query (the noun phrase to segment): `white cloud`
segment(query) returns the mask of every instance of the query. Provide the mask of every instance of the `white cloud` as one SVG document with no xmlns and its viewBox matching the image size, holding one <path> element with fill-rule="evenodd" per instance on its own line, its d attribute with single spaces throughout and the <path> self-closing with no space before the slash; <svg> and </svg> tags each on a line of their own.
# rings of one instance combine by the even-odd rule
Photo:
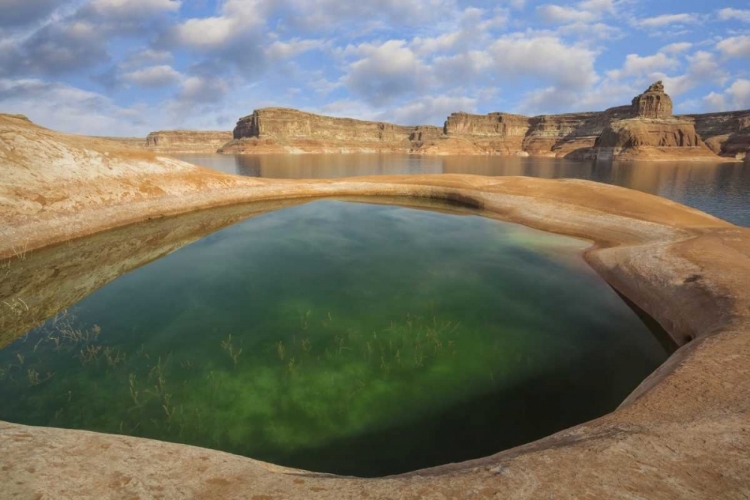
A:
<svg viewBox="0 0 750 500">
<path fill-rule="evenodd" d="M 441 82 L 464 83 L 471 82 L 475 78 L 480 76 L 487 71 L 493 66 L 493 59 L 487 52 L 479 51 L 469 51 L 460 54 L 435 58 L 433 62 L 433 69 L 436 76 Z"/>
<path fill-rule="evenodd" d="M 416 90 L 425 73 L 425 67 L 415 54 L 406 44 L 405 40 L 391 40 L 379 45 L 366 43 L 355 47 L 348 47 L 344 52 L 362 57 L 349 65 L 348 74 L 344 77 L 343 81 L 346 86 L 369 102 L 375 104 L 386 104 L 399 95 Z"/>
<path fill-rule="evenodd" d="M 599 20 L 606 15 L 615 13 L 615 6 L 613 0 L 584 0 L 577 3 L 573 6 L 552 4 L 545 4 L 537 7 L 536 12 L 539 17 L 546 22 L 554 24 L 589 23 Z"/>
<path fill-rule="evenodd" d="M 712 92 L 703 98 L 709 110 L 714 111 L 724 111 L 730 109 L 746 109 L 750 108 L 750 80 L 744 79 L 736 79 L 732 85 L 721 93 Z"/>
<path fill-rule="evenodd" d="M 558 24 L 564 24 L 576 22 L 591 22 L 597 20 L 599 16 L 596 13 L 583 10 L 579 10 L 572 7 L 546 4 L 537 7 L 536 11 L 540 18 L 546 22 Z"/>
<path fill-rule="evenodd" d="M 647 56 L 640 56 L 636 54 L 628 54 L 622 69 L 608 72 L 607 76 L 614 80 L 636 76 L 640 76 L 672 69 L 679 67 L 679 60 L 660 52 L 653 55 Z"/>
<path fill-rule="evenodd" d="M 167 51 L 142 48 L 140 50 L 134 51 L 127 55 L 120 66 L 125 69 L 130 69 L 143 66 L 163 63 L 167 63 L 173 60 L 173 56 L 171 52 Z"/>
<path fill-rule="evenodd" d="M 678 43 L 673 43 L 665 46 L 660 49 L 660 52 L 664 52 L 668 53 L 675 54 L 682 52 L 691 48 L 693 44 L 689 42 L 676 42 Z"/>
<path fill-rule="evenodd" d="M 207 18 L 197 18 L 188 20 L 176 27 L 175 33 L 178 43 L 194 48 L 203 49 L 220 48 L 232 39 L 239 31 L 241 26 L 237 20 L 226 17 L 211 17 Z"/>
<path fill-rule="evenodd" d="M 92 0 L 90 6 L 96 13 L 103 16 L 121 19 L 143 18 L 163 12 L 176 12 L 180 9 L 182 1 L 178 0 Z"/>
<path fill-rule="evenodd" d="M 725 8 L 718 11 L 718 18 L 725 21 L 734 19 L 739 20 L 743 22 L 750 22 L 750 10 L 745 10 L 730 8 Z"/>
<path fill-rule="evenodd" d="M 693 24 L 699 22 L 699 18 L 697 14 L 687 13 L 682 13 L 678 14 L 667 14 L 648 18 L 638 19 L 633 23 L 637 26 L 648 28 L 658 28 L 674 24 Z"/>
<path fill-rule="evenodd" d="M 324 46 L 323 42 L 319 40 L 304 40 L 294 39 L 287 42 L 275 41 L 265 50 L 270 59 L 276 61 L 284 59 L 289 59 L 311 50 L 318 49 Z"/>
<path fill-rule="evenodd" d="M 446 118 L 450 113 L 458 111 L 476 112 L 477 100 L 473 98 L 465 97 L 437 96 L 425 96 L 418 99 L 398 107 L 382 115 L 383 120 L 393 121 L 396 123 L 410 125 L 423 125 L 427 124 L 438 125 L 442 125 Z"/>
<path fill-rule="evenodd" d="M 267 12 L 270 6 L 262 0 L 226 0 L 221 6 L 221 15 L 209 17 L 188 19 L 175 27 L 173 31 L 173 37 L 180 44 L 196 49 L 210 50 L 224 48 L 235 40 L 255 31 L 265 23 Z"/>
<path fill-rule="evenodd" d="M 435 37 L 427 38 L 417 37 L 412 40 L 411 46 L 415 51 L 421 55 L 428 55 L 437 52 L 443 52 L 451 50 L 455 46 L 462 34 L 460 31 L 454 31 L 456 32 L 445 33 Z"/>
<path fill-rule="evenodd" d="M 59 3 L 55 0 L 4 0 L 0 2 L 0 27 L 21 27 L 40 20 L 52 12 Z"/>
<path fill-rule="evenodd" d="M 664 83 L 666 92 L 673 96 L 682 94 L 700 85 L 712 82 L 722 84 L 727 80 L 728 76 L 726 71 L 717 63 L 715 55 L 709 52 L 703 51 L 698 51 L 693 55 L 687 57 L 688 67 L 685 73 L 681 75 L 672 77 L 660 72 L 655 72 L 650 74 L 651 79 L 661 79 Z"/>
<path fill-rule="evenodd" d="M 724 55 L 730 57 L 750 57 L 750 36 L 737 36 L 724 39 L 716 44 L 716 48 Z"/>
<path fill-rule="evenodd" d="M 98 93 L 87 91 L 61 83 L 51 83 L 36 79 L 0 79 L 0 107 L 4 112 L 25 114 L 36 123 L 55 129 L 75 133 L 96 133 L 100 135 L 139 135 L 143 128 L 143 123 L 139 123 L 140 118 L 126 108 L 119 107 L 108 98 Z"/>
<path fill-rule="evenodd" d="M 154 66 L 141 69 L 122 75 L 122 79 L 126 82 L 145 87 L 150 87 L 154 88 L 168 86 L 178 82 L 182 79 L 182 75 L 170 66 L 166 65 Z"/>
<path fill-rule="evenodd" d="M 553 36 L 543 36 L 533 37 L 523 34 L 515 34 L 503 37 L 494 42 L 489 48 L 489 53 L 493 56 L 496 71 L 502 76 L 531 77 L 538 78 L 559 87 L 581 88 L 592 84 L 599 78 L 593 66 L 597 54 L 587 47 L 576 45 L 569 45 L 558 38 Z"/>
<path fill-rule="evenodd" d="M 230 86 L 224 79 L 217 77 L 190 76 L 184 79 L 182 83 L 178 98 L 183 101 L 217 102 L 223 98 L 230 90 Z"/>
</svg>

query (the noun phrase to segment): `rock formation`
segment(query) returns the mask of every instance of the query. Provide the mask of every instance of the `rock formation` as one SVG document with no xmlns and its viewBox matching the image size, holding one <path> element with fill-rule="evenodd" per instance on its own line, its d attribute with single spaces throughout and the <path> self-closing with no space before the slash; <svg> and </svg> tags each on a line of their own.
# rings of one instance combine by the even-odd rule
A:
<svg viewBox="0 0 750 500">
<path fill-rule="evenodd" d="M 177 130 L 173 131 L 163 131 L 153 132 L 148 135 L 145 142 L 146 149 L 157 152 L 168 153 L 186 153 L 205 154 L 214 153 L 224 144 L 232 138 L 232 133 L 223 131 L 202 131 Z"/>
<path fill-rule="evenodd" d="M 665 92 L 661 81 L 653 84 L 643 93 L 633 99 L 629 118 L 611 121 L 596 140 L 594 148 L 587 156 L 599 159 L 716 159 L 716 154 L 708 148 L 698 135 L 691 120 L 683 120 L 672 116 L 672 100 Z"/>
<path fill-rule="evenodd" d="M 672 100 L 665 92 L 662 82 L 658 81 L 650 86 L 644 93 L 637 96 L 632 100 L 631 108 L 633 117 L 658 119 L 665 118 L 671 118 L 673 109 Z"/>
<path fill-rule="evenodd" d="M 288 108 L 264 108 L 240 119 L 233 132 L 173 131 L 152 132 L 140 146 L 135 139 L 113 139 L 125 145 L 162 153 L 288 154 L 293 153 L 401 153 L 432 155 L 505 155 L 561 157 L 579 159 L 602 158 L 689 159 L 722 161 L 728 159 L 743 160 L 750 149 L 750 110 L 694 115 L 672 116 L 672 101 L 661 82 L 656 82 L 626 105 L 601 111 L 532 116 L 495 112 L 483 115 L 458 112 L 450 115 L 442 126 L 409 126 L 319 115 Z"/>
<path fill-rule="evenodd" d="M 693 123 L 698 134 L 713 152 L 724 157 L 740 159 L 747 157 L 750 146 L 750 110 L 678 116 L 679 118 Z"/>
<path fill-rule="evenodd" d="M 481 115 L 460 112 L 451 114 L 442 128 L 427 126 L 408 127 L 384 123 L 323 116 L 286 108 L 259 109 L 238 121 L 231 141 L 221 147 L 220 153 L 274 153 L 395 152 L 432 155 L 508 155 L 561 157 L 582 159 L 597 158 L 620 158 L 721 160 L 717 155 L 741 159 L 750 145 L 750 111 L 730 113 L 672 117 L 672 99 L 665 93 L 662 82 L 655 82 L 628 105 L 611 108 L 601 112 L 588 112 L 554 115 L 528 116 L 497 112 Z M 707 146 L 701 138 L 702 134 L 709 141 Z"/>
</svg>

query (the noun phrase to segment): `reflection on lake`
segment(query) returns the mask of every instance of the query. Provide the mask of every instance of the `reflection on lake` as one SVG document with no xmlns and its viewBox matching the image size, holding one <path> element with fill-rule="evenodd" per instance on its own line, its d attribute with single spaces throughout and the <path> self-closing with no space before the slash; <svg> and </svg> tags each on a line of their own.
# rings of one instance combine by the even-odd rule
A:
<svg viewBox="0 0 750 500">
<path fill-rule="evenodd" d="M 738 163 L 670 162 L 612 162 L 580 161 L 550 158 L 530 158 L 491 156 L 452 156 L 441 157 L 391 154 L 323 155 L 175 155 L 180 159 L 229 173 L 256 177 L 279 178 L 328 178 L 371 175 L 458 173 L 496 176 L 525 176 L 547 178 L 577 178 L 617 185 L 661 196 L 704 211 L 739 225 L 750 226 L 750 169 Z"/>
</svg>

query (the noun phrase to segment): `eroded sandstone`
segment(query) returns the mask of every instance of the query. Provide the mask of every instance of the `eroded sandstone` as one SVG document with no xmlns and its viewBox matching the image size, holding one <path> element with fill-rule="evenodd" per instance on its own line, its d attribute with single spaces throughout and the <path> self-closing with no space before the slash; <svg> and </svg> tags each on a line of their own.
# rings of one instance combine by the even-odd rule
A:
<svg viewBox="0 0 750 500">
<path fill-rule="evenodd" d="M 220 153 L 306 153 L 393 152 L 434 155 L 511 155 L 577 158 L 670 159 L 721 160 L 718 156 L 742 159 L 750 142 L 750 111 L 712 117 L 708 115 L 672 116 L 672 103 L 661 82 L 656 82 L 643 93 L 635 97 L 630 105 L 616 107 L 600 112 L 587 112 L 552 115 L 528 116 L 498 112 L 481 115 L 459 112 L 451 114 L 442 127 L 422 126 L 413 127 L 317 115 L 286 108 L 259 109 L 238 121 L 231 141 L 221 147 Z M 710 139 L 707 147 L 701 138 L 703 133 Z"/>
</svg>

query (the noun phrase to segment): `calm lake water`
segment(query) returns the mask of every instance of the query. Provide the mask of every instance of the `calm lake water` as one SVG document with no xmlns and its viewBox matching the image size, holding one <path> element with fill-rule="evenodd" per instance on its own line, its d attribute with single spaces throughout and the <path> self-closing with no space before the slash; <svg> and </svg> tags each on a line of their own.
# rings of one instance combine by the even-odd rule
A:
<svg viewBox="0 0 750 500">
<path fill-rule="evenodd" d="M 275 211 L 236 223 L 113 281 L 0 351 L 0 420 L 126 434 L 204 446 L 308 470 L 365 476 L 379 476 L 488 455 L 611 412 L 668 354 L 617 294 L 584 263 L 580 253 L 589 243 L 486 218 L 327 200 Z"/>
<path fill-rule="evenodd" d="M 622 186 L 661 196 L 701 210 L 739 225 L 750 226 L 750 169 L 739 163 L 659 162 L 611 162 L 579 161 L 549 158 L 529 158 L 490 156 L 433 157 L 425 156 L 362 154 L 340 155 L 175 155 L 180 159 L 230 173 L 258 177 L 281 178 L 325 178 L 368 175 L 462 173 L 494 176 L 515 175 L 549 178 L 578 178 Z"/>
</svg>

